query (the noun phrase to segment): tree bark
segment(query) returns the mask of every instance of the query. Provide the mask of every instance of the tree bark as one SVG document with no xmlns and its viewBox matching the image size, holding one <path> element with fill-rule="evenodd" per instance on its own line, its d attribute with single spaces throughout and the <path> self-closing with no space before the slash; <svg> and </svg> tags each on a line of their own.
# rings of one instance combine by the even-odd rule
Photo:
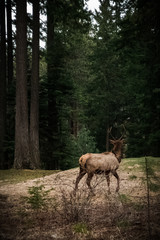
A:
<svg viewBox="0 0 160 240">
<path fill-rule="evenodd" d="M 58 125 L 56 101 L 56 97 L 54 92 L 55 82 L 54 84 L 55 78 L 55 66 L 54 45 L 54 23 L 55 19 L 54 18 L 54 14 L 55 0 L 48 0 L 47 3 L 47 65 L 48 85 L 48 155 L 50 159 L 50 163 L 48 164 L 48 168 L 51 169 L 58 169 L 58 162 L 56 157 L 55 157 L 53 152 L 55 151 L 57 139 L 58 137 Z"/>
<path fill-rule="evenodd" d="M 13 79 L 13 53 L 12 36 L 12 28 L 11 11 L 11 0 L 7 0 L 7 34 L 8 50 L 8 86 L 10 87 L 11 84 Z"/>
<path fill-rule="evenodd" d="M 0 2 L 0 168 L 3 169 L 5 164 L 4 142 L 5 140 L 6 121 L 6 48 L 5 29 L 5 2 L 6 1 L 2 0 Z"/>
<path fill-rule="evenodd" d="M 35 168 L 40 168 L 40 162 L 39 141 L 39 1 L 34 0 L 33 3 L 33 31 L 32 52 L 32 64 L 31 85 L 31 98 L 30 119 L 30 133 L 31 153 L 31 162 L 32 168 L 37 169 Z"/>
<path fill-rule="evenodd" d="M 26 34 L 27 30 L 26 4 L 26 0 L 20 0 L 22 1 L 17 0 L 16 2 L 17 6 L 17 26 L 16 49 L 16 106 L 15 129 L 15 149 L 14 168 L 20 169 L 21 168 L 30 168 L 30 155 L 29 140 L 28 117 L 28 113 L 27 90 L 27 38 Z"/>
<path fill-rule="evenodd" d="M 108 153 L 109 149 L 109 125 L 107 125 L 106 132 L 106 150 Z"/>
<path fill-rule="evenodd" d="M 72 103 L 72 107 L 71 122 L 71 134 L 73 134 L 75 138 L 76 136 L 77 138 L 78 132 L 78 116 L 77 118 L 78 110 L 78 105 L 76 101 L 76 100 Z"/>
</svg>

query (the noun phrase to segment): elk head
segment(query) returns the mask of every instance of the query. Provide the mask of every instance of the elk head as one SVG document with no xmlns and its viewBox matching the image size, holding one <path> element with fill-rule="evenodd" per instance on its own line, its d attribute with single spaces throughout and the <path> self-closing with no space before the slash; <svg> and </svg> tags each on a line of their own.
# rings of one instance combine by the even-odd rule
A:
<svg viewBox="0 0 160 240">
<path fill-rule="evenodd" d="M 112 139 L 110 139 L 110 142 L 113 146 L 112 151 L 116 156 L 120 163 L 123 155 L 123 151 L 124 139 L 123 139 L 125 131 L 124 133 L 123 131 L 123 133 L 119 139 L 117 139 L 114 137 L 113 136 L 111 132 L 112 128 L 112 126 L 109 130 L 109 134 L 111 135 Z M 124 130 L 125 130 L 124 124 L 123 126 Z"/>
</svg>

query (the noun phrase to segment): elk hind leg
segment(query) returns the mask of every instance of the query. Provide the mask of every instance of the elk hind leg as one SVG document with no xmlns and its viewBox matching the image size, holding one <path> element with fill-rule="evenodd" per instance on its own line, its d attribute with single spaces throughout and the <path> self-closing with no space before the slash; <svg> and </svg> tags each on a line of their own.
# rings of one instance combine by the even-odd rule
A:
<svg viewBox="0 0 160 240">
<path fill-rule="evenodd" d="M 119 190 L 119 182 L 120 180 L 118 175 L 116 171 L 117 170 L 113 170 L 111 171 L 114 176 L 116 177 L 117 181 L 117 185 L 116 192 L 120 191 Z"/>
<path fill-rule="evenodd" d="M 108 189 L 108 193 L 110 194 L 111 193 L 110 190 L 110 179 L 109 175 L 110 171 L 106 171 L 105 173 L 106 181 L 107 179 Z"/>
</svg>

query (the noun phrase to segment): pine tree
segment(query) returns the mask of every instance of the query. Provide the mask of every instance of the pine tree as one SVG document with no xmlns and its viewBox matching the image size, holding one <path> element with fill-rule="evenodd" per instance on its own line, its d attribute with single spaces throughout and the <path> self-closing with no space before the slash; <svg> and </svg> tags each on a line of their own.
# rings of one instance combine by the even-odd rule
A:
<svg viewBox="0 0 160 240">
<path fill-rule="evenodd" d="M 26 0 L 21 0 L 23 1 L 18 1 L 16 2 L 17 10 L 17 31 L 16 44 L 17 42 L 16 51 L 16 106 L 15 129 L 15 149 L 14 168 L 30 168 L 30 164 L 31 158 L 30 153 L 29 136 L 28 113 L 28 109 L 27 86 L 27 38 L 26 34 L 27 30 L 26 4 Z"/>
<path fill-rule="evenodd" d="M 1 1 L 0 2 L 0 168 L 4 168 L 5 164 L 5 153 L 4 146 L 6 130 L 6 47 L 5 28 L 5 1 L 3 0 Z"/>
<path fill-rule="evenodd" d="M 31 159 L 31 164 L 32 168 L 40 168 L 40 162 L 39 141 L 39 2 L 37 1 L 33 1 L 33 30 L 32 51 L 32 62 L 31 83 L 31 97 L 30 118 L 30 139 Z"/>
<path fill-rule="evenodd" d="M 96 137 L 98 144 L 98 148 L 102 151 L 109 149 L 109 143 L 108 128 L 111 126 L 117 126 L 123 124 L 123 117 L 122 119 L 123 111 L 123 103 L 124 99 L 123 94 L 123 83 L 121 78 L 120 80 L 120 74 L 119 53 L 117 50 L 117 45 L 118 37 L 117 26 L 115 20 L 115 16 L 111 1 L 105 0 L 100 2 L 100 11 L 96 13 L 95 18 L 97 22 L 95 26 L 95 30 L 93 54 L 91 58 L 93 63 L 92 66 L 92 71 L 94 74 L 93 80 L 89 87 L 90 91 L 90 103 L 91 107 L 88 113 L 91 116 L 89 124 L 91 131 Z M 119 15 L 119 9 L 117 9 L 117 15 Z"/>
</svg>

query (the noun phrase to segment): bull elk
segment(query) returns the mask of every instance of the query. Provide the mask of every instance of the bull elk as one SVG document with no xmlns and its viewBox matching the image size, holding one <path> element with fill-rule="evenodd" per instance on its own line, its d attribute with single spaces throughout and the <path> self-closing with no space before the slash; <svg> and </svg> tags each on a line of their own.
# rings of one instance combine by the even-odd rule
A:
<svg viewBox="0 0 160 240">
<path fill-rule="evenodd" d="M 106 152 L 97 154 L 89 153 L 86 154 L 81 156 L 79 160 L 80 171 L 78 176 L 77 177 L 75 185 L 75 193 L 78 188 L 78 184 L 85 174 L 88 174 L 86 182 L 88 186 L 92 193 L 93 193 L 93 191 L 90 183 L 94 174 L 100 174 L 104 173 L 105 176 L 108 184 L 108 190 L 110 194 L 110 181 L 109 174 L 110 172 L 114 175 L 117 180 L 117 185 L 116 192 L 120 191 L 119 190 L 119 177 L 116 171 L 119 167 L 122 157 L 122 152 L 124 140 L 123 141 L 122 137 L 117 140 L 116 139 L 112 140 L 110 140 L 110 143 L 113 144 L 113 148 L 111 152 Z"/>
</svg>

